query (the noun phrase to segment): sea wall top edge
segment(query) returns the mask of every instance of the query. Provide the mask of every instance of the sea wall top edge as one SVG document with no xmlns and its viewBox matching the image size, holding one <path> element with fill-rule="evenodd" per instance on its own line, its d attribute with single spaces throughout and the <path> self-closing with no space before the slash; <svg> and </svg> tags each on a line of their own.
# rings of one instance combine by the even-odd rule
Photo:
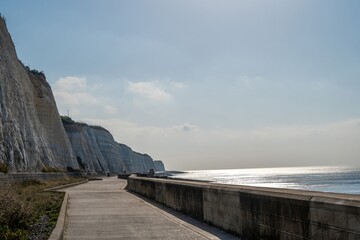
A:
<svg viewBox="0 0 360 240">
<path fill-rule="evenodd" d="M 224 184 L 208 182 L 203 182 L 187 180 L 181 180 L 173 179 L 140 177 L 133 174 L 128 178 L 154 182 L 180 185 L 196 187 L 208 189 L 212 189 L 236 192 L 248 193 L 260 195 L 264 195 L 276 197 L 284 197 L 292 199 L 299 199 L 306 201 L 330 203 L 352 206 L 360 207 L 360 195 L 356 195 L 339 193 L 324 192 L 314 191 L 298 190 L 290 189 L 274 188 L 266 187 L 260 187 L 241 185 L 236 185 Z"/>
</svg>

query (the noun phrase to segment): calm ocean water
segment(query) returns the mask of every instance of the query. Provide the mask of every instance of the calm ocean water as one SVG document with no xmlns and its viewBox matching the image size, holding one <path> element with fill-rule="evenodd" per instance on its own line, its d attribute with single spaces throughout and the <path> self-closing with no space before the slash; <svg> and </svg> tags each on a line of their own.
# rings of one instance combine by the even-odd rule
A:
<svg viewBox="0 0 360 240">
<path fill-rule="evenodd" d="M 354 194 L 360 194 L 360 167 L 332 167 L 311 167 L 277 168 L 238 169 L 222 170 L 209 170 L 187 171 L 183 173 L 174 174 L 172 177 L 186 179 L 211 181 L 217 183 L 243 185 L 280 188 L 295 189 L 330 192 Z"/>
</svg>

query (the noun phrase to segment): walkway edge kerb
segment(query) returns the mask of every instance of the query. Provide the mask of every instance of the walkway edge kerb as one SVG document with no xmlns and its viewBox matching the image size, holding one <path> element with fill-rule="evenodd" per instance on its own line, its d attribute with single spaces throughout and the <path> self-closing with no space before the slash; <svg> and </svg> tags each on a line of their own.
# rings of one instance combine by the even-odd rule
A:
<svg viewBox="0 0 360 240">
<path fill-rule="evenodd" d="M 65 193 L 65 194 L 61 208 L 57 221 L 56 225 L 49 238 L 49 240 L 62 240 L 64 235 L 65 224 L 67 212 L 67 208 L 69 196 L 69 193 Z"/>
<path fill-rule="evenodd" d="M 82 184 L 88 182 L 88 179 L 83 181 L 67 184 L 51 188 L 45 189 L 43 190 L 46 191 L 55 191 L 65 188 L 74 186 Z"/>
<path fill-rule="evenodd" d="M 66 192 L 63 200 L 59 214 L 56 225 L 51 234 L 49 238 L 49 240 L 62 240 L 64 236 L 65 225 L 67 213 L 67 208 L 69 196 L 69 193 Z M 61 189 L 78 185 L 88 182 L 88 179 L 83 181 L 68 184 L 55 187 L 46 189 L 44 191 L 56 192 L 57 191 Z"/>
</svg>

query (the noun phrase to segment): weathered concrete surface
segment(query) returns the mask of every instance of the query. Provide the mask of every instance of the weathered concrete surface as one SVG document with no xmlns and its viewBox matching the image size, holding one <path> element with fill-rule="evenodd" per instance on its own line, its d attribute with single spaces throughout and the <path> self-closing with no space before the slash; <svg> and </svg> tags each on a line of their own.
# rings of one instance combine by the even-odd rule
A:
<svg viewBox="0 0 360 240">
<path fill-rule="evenodd" d="M 241 236 L 245 239 L 260 239 L 299 240 L 303 239 L 322 240 L 347 240 L 360 239 L 360 195 L 353 195 L 293 190 L 229 185 L 175 180 L 138 177 L 133 175 L 128 178 L 129 190 L 140 194 L 179 211 L 227 231 Z"/>
<path fill-rule="evenodd" d="M 66 227 L 63 239 L 237 239 L 233 236 L 169 209 L 146 201 L 124 190 L 126 184 L 126 180 L 113 178 L 105 178 L 101 181 L 91 181 L 85 184 L 63 190 L 69 193 Z"/>
</svg>

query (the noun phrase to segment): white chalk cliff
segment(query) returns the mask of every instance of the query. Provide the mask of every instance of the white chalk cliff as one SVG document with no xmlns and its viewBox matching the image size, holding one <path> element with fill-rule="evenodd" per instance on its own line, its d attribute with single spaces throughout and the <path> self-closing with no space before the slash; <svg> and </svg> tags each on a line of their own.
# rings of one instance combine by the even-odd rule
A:
<svg viewBox="0 0 360 240">
<path fill-rule="evenodd" d="M 50 86 L 46 81 L 44 74 L 36 71 L 30 71 L 18 60 L 13 42 L 7 30 L 4 19 L 0 19 L 0 162 L 6 163 L 10 171 L 14 172 L 23 171 L 39 171 L 45 166 L 64 169 L 68 166 L 78 169 L 78 166 L 69 141 L 62 125 Z"/>
<path fill-rule="evenodd" d="M 155 171 L 165 171 L 165 167 L 163 162 L 159 160 L 154 160 L 154 165 Z"/>
<path fill-rule="evenodd" d="M 89 172 L 109 172 L 120 173 L 125 172 L 129 173 L 138 172 L 147 172 L 151 169 L 156 169 L 153 159 L 148 155 L 135 152 L 129 147 L 124 144 L 117 143 L 109 131 L 99 126 L 88 126 L 87 124 L 74 122 L 70 119 L 65 117 L 63 121 L 66 132 L 72 145 L 81 170 Z"/>
<path fill-rule="evenodd" d="M 92 172 L 135 172 L 148 171 L 155 168 L 152 158 L 145 154 L 138 154 L 125 145 L 115 142 L 111 134 L 106 130 L 100 127 L 92 127 L 85 124 L 65 124 L 65 130 L 59 115 L 55 101 L 50 86 L 47 82 L 44 74 L 26 67 L 18 60 L 14 45 L 6 27 L 5 21 L 0 17 L 0 164 L 5 164 L 10 172 L 35 172 L 40 171 L 45 167 L 63 170 L 70 169 L 77 169 Z"/>
</svg>

